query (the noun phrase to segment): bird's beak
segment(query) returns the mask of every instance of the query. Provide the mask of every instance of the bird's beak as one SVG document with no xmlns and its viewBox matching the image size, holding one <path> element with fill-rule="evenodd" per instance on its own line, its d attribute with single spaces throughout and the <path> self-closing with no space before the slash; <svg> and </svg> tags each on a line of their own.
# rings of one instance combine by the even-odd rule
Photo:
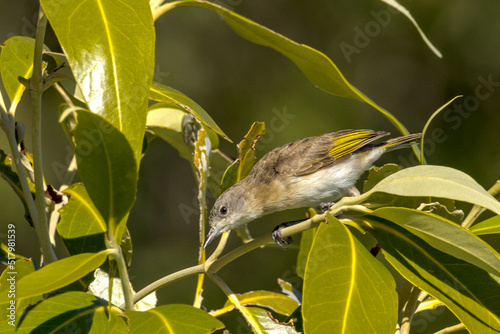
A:
<svg viewBox="0 0 500 334">
<path fill-rule="evenodd" d="M 204 243 L 203 247 L 204 251 L 208 245 L 219 235 L 221 230 L 223 226 L 222 225 L 218 225 L 211 228 Z"/>
</svg>

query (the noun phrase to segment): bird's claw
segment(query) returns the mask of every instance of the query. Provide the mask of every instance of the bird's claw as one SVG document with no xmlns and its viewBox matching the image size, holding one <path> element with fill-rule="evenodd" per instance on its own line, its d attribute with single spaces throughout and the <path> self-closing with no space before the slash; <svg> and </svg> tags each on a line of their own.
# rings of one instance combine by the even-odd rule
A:
<svg viewBox="0 0 500 334">
<path fill-rule="evenodd" d="M 293 237 L 289 236 L 285 238 L 283 238 L 281 234 L 281 230 L 287 226 L 278 225 L 273 231 L 272 233 L 272 237 L 273 239 L 281 248 L 286 249 L 286 247 L 284 246 L 291 244 L 293 241 Z"/>
<path fill-rule="evenodd" d="M 301 219 L 301 220 L 285 222 L 275 227 L 272 232 L 272 237 L 273 239 L 281 248 L 286 249 L 286 245 L 293 243 L 293 238 L 292 236 L 282 237 L 281 232 L 284 228 L 297 224 L 305 220 L 306 219 Z"/>
<path fill-rule="evenodd" d="M 320 207 L 319 207 L 321 212 L 324 213 L 328 211 L 335 203 L 336 202 L 327 202 L 325 203 L 320 203 Z"/>
</svg>

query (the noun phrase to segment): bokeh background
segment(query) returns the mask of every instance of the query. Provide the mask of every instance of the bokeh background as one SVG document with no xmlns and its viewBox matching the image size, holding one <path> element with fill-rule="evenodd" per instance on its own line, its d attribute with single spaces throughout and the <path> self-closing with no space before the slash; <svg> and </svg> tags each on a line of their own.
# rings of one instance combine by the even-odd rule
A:
<svg viewBox="0 0 500 334">
<path fill-rule="evenodd" d="M 314 47 L 331 58 L 350 82 L 377 103 L 391 112 L 412 132 L 420 132 L 433 112 L 456 95 L 464 95 L 432 122 L 428 133 L 436 135 L 426 143 L 427 163 L 449 166 L 469 174 L 487 189 L 499 178 L 500 164 L 500 20 L 500 2 L 492 0 L 471 1 L 401 1 L 411 12 L 429 38 L 443 54 L 443 59 L 436 57 L 424 43 L 413 26 L 403 15 L 389 12 L 387 5 L 375 0 L 342 1 L 218 0 L 217 2 L 295 41 Z M 201 8 L 178 8 L 164 15 L 156 23 L 157 38 L 155 80 L 180 90 L 204 107 L 234 143 L 221 141 L 221 150 L 233 156 L 237 153 L 235 144 L 240 141 L 254 121 L 265 121 L 268 131 L 257 147 L 258 158 L 275 147 L 300 138 L 348 128 L 365 128 L 389 131 L 398 136 L 397 130 L 376 110 L 361 102 L 330 95 L 313 86 L 289 60 L 273 50 L 253 44 L 237 36 L 218 15 Z M 198 236 L 196 186 L 190 166 L 165 142 L 154 140 L 142 162 L 137 200 L 128 224 L 135 245 L 131 276 L 136 290 L 163 276 L 196 263 Z M 282 250 L 273 248 L 254 251 L 221 270 L 220 274 L 235 292 L 263 289 L 280 291 L 275 278 L 280 277 L 299 287 L 300 282 L 295 273 L 296 249 Z M 56 186 L 60 183 L 56 166 L 67 162 L 69 144 L 57 121 L 57 108 L 62 100 L 52 89 L 44 95 L 43 115 L 44 163 L 46 181 Z M 25 256 L 40 257 L 35 234 L 23 219 L 23 207 L 4 181 L 0 185 L 0 234 L 3 239 L 7 222 L 17 225 L 18 251 Z M 14 35 L 34 36 L 38 2 L 31 0 L 0 0 L 0 42 Z M 195 277 L 172 284 L 158 292 L 160 303 L 193 303 Z M 268 233 L 280 222 L 302 218 L 303 209 L 268 216 L 251 224 L 252 235 Z M 225 297 L 210 281 L 205 286 L 205 303 L 208 309 L 220 308 Z M 411 164 L 411 150 L 390 153 L 377 164 L 388 162 Z M 30 108 L 27 93 L 18 112 L 18 118 L 30 128 Z M 53 33 L 49 28 L 46 44 L 54 51 L 60 50 Z M 3 132 L 0 136 L 0 148 L 9 151 Z M 229 249 L 240 243 L 233 234 Z"/>
</svg>

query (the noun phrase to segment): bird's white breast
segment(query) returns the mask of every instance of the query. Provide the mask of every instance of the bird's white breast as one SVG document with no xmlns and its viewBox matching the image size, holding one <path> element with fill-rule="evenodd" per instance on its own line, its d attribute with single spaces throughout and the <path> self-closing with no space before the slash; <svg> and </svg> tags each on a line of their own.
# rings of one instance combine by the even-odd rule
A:
<svg viewBox="0 0 500 334">
<path fill-rule="evenodd" d="M 294 208 L 301 207 L 316 206 L 321 203 L 333 201 L 347 195 L 349 191 L 364 172 L 371 167 L 372 163 L 380 157 L 385 150 L 383 148 L 373 150 L 364 154 L 355 154 L 341 162 L 307 175 L 297 176 L 292 176 L 288 182 L 282 185 L 281 195 L 282 199 L 273 209 L 277 211 L 286 208 Z"/>
</svg>

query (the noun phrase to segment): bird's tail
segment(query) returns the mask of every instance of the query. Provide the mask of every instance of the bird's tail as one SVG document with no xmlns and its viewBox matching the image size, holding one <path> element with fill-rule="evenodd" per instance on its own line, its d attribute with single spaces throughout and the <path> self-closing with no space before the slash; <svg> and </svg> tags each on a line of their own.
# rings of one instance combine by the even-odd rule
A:
<svg viewBox="0 0 500 334">
<path fill-rule="evenodd" d="M 402 148 L 407 147 L 413 144 L 416 144 L 419 139 L 421 138 L 422 134 L 420 133 L 414 133 L 416 134 L 412 134 L 395 138 L 390 139 L 380 144 L 379 145 L 387 149 L 387 151 L 391 151 Z"/>
</svg>

